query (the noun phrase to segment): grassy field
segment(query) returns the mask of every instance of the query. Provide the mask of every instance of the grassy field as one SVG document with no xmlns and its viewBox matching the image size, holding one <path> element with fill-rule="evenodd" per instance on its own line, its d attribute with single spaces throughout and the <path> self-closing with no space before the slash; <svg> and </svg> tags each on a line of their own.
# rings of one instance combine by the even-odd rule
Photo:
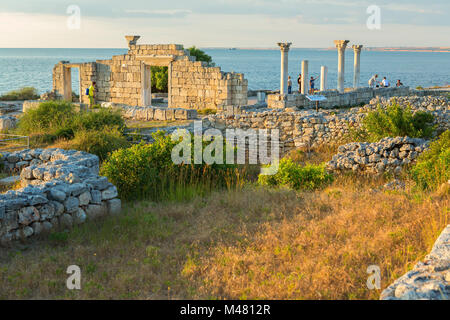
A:
<svg viewBox="0 0 450 320">
<path fill-rule="evenodd" d="M 124 204 L 123 214 L 77 227 L 69 233 L 55 233 L 39 242 L 1 250 L 0 259 L 0 299 L 28 298 L 101 299 L 177 299 L 181 298 L 230 299 L 378 299 L 380 290 L 367 290 L 367 266 L 375 264 L 381 267 L 383 288 L 409 269 L 429 251 L 436 238 L 448 222 L 449 212 L 448 190 L 441 190 L 430 195 L 410 191 L 400 192 L 377 191 L 384 181 L 356 179 L 351 176 L 339 178 L 323 191 L 297 192 L 286 189 L 270 189 L 249 185 L 240 190 L 212 193 L 205 197 L 196 197 L 190 201 L 153 203 L 144 201 Z M 73 264 L 80 266 L 82 273 L 82 290 L 66 290 L 66 268 Z"/>
<path fill-rule="evenodd" d="M 387 191 L 382 187 L 392 177 L 357 176 L 353 174 L 336 175 L 332 183 L 320 184 L 315 191 L 297 191 L 284 187 L 260 186 L 255 166 L 249 166 L 246 178 L 236 170 L 236 181 L 223 184 L 214 184 L 202 175 L 200 180 L 185 180 L 183 175 L 163 172 L 175 187 L 160 188 L 159 175 L 149 173 L 162 171 L 169 143 L 161 141 L 150 146 L 168 146 L 153 149 L 138 146 L 110 167 L 108 178 L 116 177 L 118 189 L 135 195 L 145 187 L 153 187 L 165 195 L 150 200 L 123 201 L 123 214 L 85 223 L 68 232 L 61 231 L 31 242 L 15 243 L 12 247 L 0 248 L 0 299 L 378 299 L 382 289 L 409 270 L 428 253 L 439 234 L 449 222 L 449 185 L 445 183 L 439 188 L 421 192 L 406 171 L 402 179 L 407 185 L 402 191 Z M 56 130 L 53 139 L 37 134 L 31 137 L 32 147 L 58 147 L 71 149 L 82 143 L 102 146 L 109 136 L 96 135 L 94 139 L 78 140 L 77 133 L 104 133 L 111 116 L 86 120 L 85 127 L 100 126 L 95 130 L 77 129 L 73 139 L 61 138 L 66 131 Z M 425 182 L 439 182 L 438 186 L 448 180 L 448 133 L 440 146 L 436 145 L 428 158 L 423 160 L 421 170 L 426 176 Z M 310 152 L 295 150 L 288 155 L 296 163 L 288 173 L 300 181 L 308 175 L 297 164 L 319 165 L 328 160 L 336 153 L 337 146 L 326 145 Z M 71 264 L 81 267 L 81 290 L 66 289 L 67 269 Z M 367 267 L 377 264 L 381 271 L 381 290 L 368 290 L 366 283 L 368 278 Z M 148 129 L 160 126 L 160 122 L 144 123 L 126 123 L 130 127 Z M 145 180 L 137 174 L 149 171 Z M 118 149 L 105 146 L 105 152 Z M 150 167 L 154 163 L 160 163 L 160 167 Z M 122 181 L 130 183 L 121 188 Z"/>
</svg>

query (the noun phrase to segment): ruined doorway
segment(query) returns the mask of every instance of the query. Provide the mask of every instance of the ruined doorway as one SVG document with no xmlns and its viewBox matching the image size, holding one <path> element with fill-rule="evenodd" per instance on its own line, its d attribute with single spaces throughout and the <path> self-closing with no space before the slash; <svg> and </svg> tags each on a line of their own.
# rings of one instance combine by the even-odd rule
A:
<svg viewBox="0 0 450 320">
<path fill-rule="evenodd" d="M 74 102 L 82 102 L 82 94 L 83 94 L 81 86 L 80 68 L 76 65 L 64 65 L 63 80 L 63 99 L 67 101 Z M 78 90 L 73 91 L 73 86 L 76 85 Z M 78 79 L 78 81 L 73 84 L 72 79 Z M 72 69 L 75 68 L 74 76 L 72 76 Z M 74 100 L 74 94 L 78 96 L 78 98 Z"/>
</svg>

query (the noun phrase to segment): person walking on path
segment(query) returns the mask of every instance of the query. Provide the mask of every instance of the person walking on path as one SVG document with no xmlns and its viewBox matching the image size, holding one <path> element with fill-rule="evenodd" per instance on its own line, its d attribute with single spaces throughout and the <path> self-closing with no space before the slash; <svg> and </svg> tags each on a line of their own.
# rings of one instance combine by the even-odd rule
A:
<svg viewBox="0 0 450 320">
<path fill-rule="evenodd" d="M 312 76 L 311 75 L 310 82 L 310 94 L 314 94 L 315 88 L 315 79 L 316 81 L 319 77 L 319 76 L 315 78 Z"/>
<path fill-rule="evenodd" d="M 368 83 L 370 88 L 375 88 L 377 82 L 378 74 L 373 75 L 369 80 Z"/>
<path fill-rule="evenodd" d="M 89 88 L 89 107 L 92 108 L 94 106 L 95 102 L 96 84 L 96 82 L 92 82 L 92 84 Z"/>
<path fill-rule="evenodd" d="M 299 88 L 299 90 L 298 90 L 301 94 L 302 79 L 302 77 L 301 72 L 298 77 L 297 81 Z"/>
<path fill-rule="evenodd" d="M 291 94 L 292 92 L 292 81 L 290 76 L 288 76 L 288 94 Z"/>
</svg>

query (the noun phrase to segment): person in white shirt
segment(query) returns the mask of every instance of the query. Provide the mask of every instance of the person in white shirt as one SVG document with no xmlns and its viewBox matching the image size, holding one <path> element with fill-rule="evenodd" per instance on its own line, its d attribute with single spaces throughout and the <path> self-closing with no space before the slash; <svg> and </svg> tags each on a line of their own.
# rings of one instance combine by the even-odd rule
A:
<svg viewBox="0 0 450 320">
<path fill-rule="evenodd" d="M 373 75 L 369 80 L 368 83 L 370 88 L 374 88 L 377 82 L 376 80 L 378 76 L 378 74 Z"/>
<path fill-rule="evenodd" d="M 382 86 L 385 87 L 389 87 L 390 86 L 389 82 L 386 78 L 385 76 L 382 81 Z"/>
</svg>

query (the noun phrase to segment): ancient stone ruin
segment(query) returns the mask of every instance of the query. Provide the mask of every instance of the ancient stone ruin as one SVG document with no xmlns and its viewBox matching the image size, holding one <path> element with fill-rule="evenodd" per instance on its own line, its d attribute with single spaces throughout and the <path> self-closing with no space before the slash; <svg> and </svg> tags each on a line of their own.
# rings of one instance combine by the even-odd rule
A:
<svg viewBox="0 0 450 320">
<path fill-rule="evenodd" d="M 450 288 L 449 284 L 450 280 L 450 224 L 443 231 L 435 243 L 430 253 L 426 256 L 424 260 L 416 264 L 413 269 L 399 278 L 382 292 L 380 298 L 382 300 L 450 300 Z"/>
<path fill-rule="evenodd" d="M 99 176 L 99 159 L 96 155 L 74 150 L 50 149 L 27 149 L 20 151 L 2 153 L 2 162 L 4 171 L 12 173 L 20 173 L 20 183 L 23 188 L 15 190 L 10 190 L 0 196 L 0 242 L 3 244 L 60 229 L 69 229 L 74 225 L 83 223 L 88 219 L 94 219 L 109 214 L 119 214 L 121 210 L 121 204 L 116 187 L 110 183 L 106 177 Z"/>
<path fill-rule="evenodd" d="M 88 97 L 82 93 L 95 81 L 97 85 L 98 93 L 96 97 L 98 103 L 109 102 L 134 106 L 151 106 L 151 66 L 163 66 L 168 67 L 168 108 L 179 108 L 202 109 L 208 108 L 215 109 L 221 106 L 230 105 L 247 105 L 247 98 L 248 84 L 242 73 L 230 73 L 221 71 L 220 67 L 212 67 L 202 61 L 196 61 L 195 57 L 189 55 L 189 51 L 184 49 L 182 45 L 173 44 L 159 45 L 137 45 L 138 36 L 127 36 L 129 50 L 127 54 L 114 56 L 109 60 L 99 60 L 95 62 L 79 63 L 71 63 L 67 61 L 61 61 L 53 68 L 53 91 L 55 95 L 66 100 L 72 100 L 71 68 L 79 68 L 80 98 L 80 103 L 89 103 Z"/>
</svg>

